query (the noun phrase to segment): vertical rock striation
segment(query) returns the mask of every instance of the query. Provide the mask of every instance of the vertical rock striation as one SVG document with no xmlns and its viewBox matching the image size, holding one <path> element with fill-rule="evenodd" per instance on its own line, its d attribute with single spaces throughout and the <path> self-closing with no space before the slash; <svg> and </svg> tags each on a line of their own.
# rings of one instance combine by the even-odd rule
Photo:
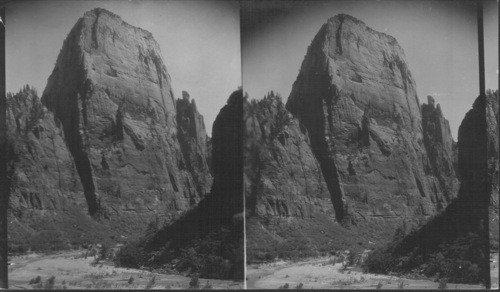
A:
<svg viewBox="0 0 500 292">
<path fill-rule="evenodd" d="M 256 215 L 263 217 L 269 216 L 309 218 L 318 212 L 329 213 L 333 218 L 334 214 L 329 193 L 319 165 L 311 150 L 307 133 L 305 128 L 300 126 L 298 121 L 289 114 L 278 95 L 271 93 L 259 101 L 245 102 L 244 116 L 245 124 L 245 177 L 247 210 L 250 216 Z"/>
<path fill-rule="evenodd" d="M 25 251 L 29 246 L 31 241 L 30 237 L 35 233 L 49 229 L 46 218 L 57 212 L 70 212 L 80 209 L 86 209 L 86 202 L 83 195 L 83 189 L 72 157 L 67 148 L 61 123 L 54 115 L 43 106 L 34 88 L 26 86 L 17 94 L 7 94 L 7 123 L 9 143 L 12 150 L 10 158 L 9 169 L 10 187 L 11 191 L 9 199 L 9 248 L 13 251 Z"/>
<path fill-rule="evenodd" d="M 446 120 L 439 115 L 440 110 L 429 104 L 423 111 L 418 99 L 415 82 L 406 64 L 403 50 L 393 37 L 373 30 L 360 21 L 348 15 L 341 14 L 329 19 L 321 28 L 309 47 L 287 102 L 287 109 L 307 128 L 313 151 L 320 165 L 333 202 L 337 220 L 355 222 L 361 220 L 409 220 L 430 215 L 447 205 L 455 195 L 452 191 L 457 185 L 448 151 L 452 143 Z M 428 151 L 432 152 L 439 162 L 431 163 Z M 421 116 L 425 110 L 425 121 Z"/>
<path fill-rule="evenodd" d="M 330 195 L 319 164 L 312 152 L 307 131 L 285 108 L 280 96 L 271 92 L 261 100 L 245 101 L 244 106 L 245 136 L 244 143 L 245 161 L 244 165 L 246 214 L 247 250 L 247 260 L 251 262 L 268 259 L 272 253 L 273 245 L 297 237 L 305 240 L 307 231 L 296 233 L 289 237 L 283 231 L 292 226 L 298 226 L 314 221 L 316 217 L 321 216 L 328 218 L 325 225 L 335 225 L 335 214 Z M 315 249 L 315 242 L 307 247 L 310 251 Z M 325 226 L 316 222 L 318 228 L 325 228 Z"/>
<path fill-rule="evenodd" d="M 333 218 L 334 214 L 329 193 L 320 168 L 311 150 L 306 130 L 294 119 L 286 109 L 279 96 L 271 93 L 260 101 L 245 102 L 244 118 L 245 122 L 245 177 L 247 210 L 250 216 L 256 215 L 262 217 L 272 216 L 287 217 L 309 218 L 318 212 L 329 213 Z"/>
<path fill-rule="evenodd" d="M 84 200 L 78 200 L 78 193 L 83 190 L 75 168 L 72 157 L 67 149 L 64 139 L 64 135 L 59 122 L 41 103 L 34 88 L 27 86 L 17 94 L 9 95 L 7 101 L 7 115 L 8 135 L 12 140 L 14 166 L 11 179 L 12 183 L 11 187 L 13 191 L 10 198 L 11 210 L 14 213 L 37 209 L 54 210 L 63 209 L 69 198 L 84 204 Z"/>
<path fill-rule="evenodd" d="M 200 200 L 206 192 L 206 186 L 197 187 L 186 161 L 183 157 L 177 134 L 176 107 L 170 83 L 170 77 L 162 60 L 159 47 L 149 32 L 129 25 L 113 14 L 103 9 L 93 9 L 78 21 L 66 39 L 41 100 L 62 123 L 68 147 L 73 156 L 84 190 L 90 214 L 95 215 L 99 213 L 109 216 L 114 213 L 128 212 L 143 213 L 169 213 L 185 210 Z M 199 153 L 202 167 L 207 165 L 203 153 Z M 205 174 L 209 176 L 207 169 L 201 169 Z"/>
</svg>

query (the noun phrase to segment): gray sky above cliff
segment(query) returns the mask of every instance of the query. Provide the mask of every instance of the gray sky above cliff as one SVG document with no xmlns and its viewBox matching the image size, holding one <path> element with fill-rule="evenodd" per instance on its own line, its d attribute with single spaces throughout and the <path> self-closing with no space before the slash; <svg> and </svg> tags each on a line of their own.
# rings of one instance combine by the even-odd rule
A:
<svg viewBox="0 0 500 292">
<path fill-rule="evenodd" d="M 186 89 L 195 100 L 199 111 L 204 116 L 207 132 L 211 137 L 211 128 L 217 114 L 225 104 L 229 96 L 241 83 L 240 36 L 239 7 L 237 3 L 226 1 L 24 1 L 8 4 L 6 11 L 6 49 L 7 91 L 16 92 L 25 84 L 35 85 L 40 96 L 43 92 L 48 78 L 53 69 L 64 40 L 76 22 L 85 12 L 97 7 L 106 9 L 118 15 L 126 22 L 150 31 L 160 46 L 167 69 L 172 79 L 172 84 L 176 98 L 182 97 L 181 91 Z"/>
<path fill-rule="evenodd" d="M 421 103 L 427 102 L 426 95 L 433 95 L 437 102 L 441 104 L 445 117 L 449 120 L 454 139 L 457 139 L 458 128 L 465 114 L 471 107 L 479 92 L 476 13 L 474 6 L 456 1 L 420 1 L 323 1 L 285 2 L 275 1 L 258 5 L 248 5 L 242 14 L 242 66 L 244 91 L 248 92 L 250 98 L 260 99 L 270 90 L 281 93 L 285 102 L 300 69 L 301 63 L 313 38 L 328 18 L 341 13 L 349 14 L 365 22 L 367 26 L 395 37 L 405 52 L 407 62 L 417 85 L 417 91 Z M 485 4 L 486 74 L 486 88 L 497 88 L 498 49 L 497 44 L 498 28 L 497 1 L 491 1 Z"/>
</svg>

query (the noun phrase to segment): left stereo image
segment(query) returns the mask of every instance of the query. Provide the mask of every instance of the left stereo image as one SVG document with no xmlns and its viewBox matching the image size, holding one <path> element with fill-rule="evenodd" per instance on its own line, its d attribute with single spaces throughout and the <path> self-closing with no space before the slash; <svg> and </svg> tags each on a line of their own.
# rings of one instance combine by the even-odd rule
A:
<svg viewBox="0 0 500 292">
<path fill-rule="evenodd" d="M 221 1 L 23 1 L 9 4 L 5 7 L 6 105 L 8 210 L 8 287 L 15 289 L 193 289 L 201 288 L 240 289 L 244 286 L 244 241 L 242 139 L 243 126 L 240 53 L 239 6 L 237 2 Z"/>
</svg>

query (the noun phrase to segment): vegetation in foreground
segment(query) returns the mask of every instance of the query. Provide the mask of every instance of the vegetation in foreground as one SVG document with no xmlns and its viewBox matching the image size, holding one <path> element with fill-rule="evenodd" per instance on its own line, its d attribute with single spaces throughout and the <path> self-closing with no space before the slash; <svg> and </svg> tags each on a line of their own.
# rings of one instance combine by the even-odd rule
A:
<svg viewBox="0 0 500 292">
<path fill-rule="evenodd" d="M 234 224 L 229 224 L 203 235 L 197 235 L 192 232 L 181 232 L 189 229 L 177 227 L 180 225 L 166 227 L 162 230 L 156 230 L 151 227 L 145 237 L 122 247 L 115 257 L 114 261 L 118 266 L 134 268 L 147 267 L 153 268 L 159 271 L 172 272 L 178 272 L 196 277 L 219 279 L 243 279 L 243 221 Z"/>
<path fill-rule="evenodd" d="M 247 243 L 247 264 L 270 262 L 280 259 L 285 260 L 298 260 L 310 257 L 314 257 L 332 255 L 349 250 L 352 257 L 352 263 L 357 264 L 362 262 L 362 256 L 365 251 L 383 247 L 387 244 L 394 234 L 392 230 L 398 229 L 401 223 L 395 221 L 392 229 L 382 227 L 378 224 L 371 224 L 364 222 L 358 222 L 354 224 L 339 224 L 331 217 L 318 215 L 314 218 L 310 218 L 306 220 L 298 218 L 267 218 L 248 217 L 246 221 Z M 407 223 L 417 225 L 419 222 Z"/>
<path fill-rule="evenodd" d="M 450 226 L 457 226 L 450 221 L 455 221 L 449 212 L 442 212 L 429 220 L 427 224 L 420 228 L 414 230 L 407 235 L 398 230 L 395 235 L 393 241 L 385 247 L 374 250 L 367 258 L 364 264 L 365 272 L 388 274 L 392 273 L 409 275 L 422 276 L 433 278 L 441 282 L 448 282 L 468 284 L 484 283 L 484 273 L 483 269 L 485 257 L 490 258 L 484 252 L 485 239 L 476 232 L 460 232 Z M 451 205 L 452 209 L 457 205 L 457 200 Z M 464 227 L 464 231 L 473 229 Z M 464 218 L 459 221 L 468 219 Z"/>
</svg>

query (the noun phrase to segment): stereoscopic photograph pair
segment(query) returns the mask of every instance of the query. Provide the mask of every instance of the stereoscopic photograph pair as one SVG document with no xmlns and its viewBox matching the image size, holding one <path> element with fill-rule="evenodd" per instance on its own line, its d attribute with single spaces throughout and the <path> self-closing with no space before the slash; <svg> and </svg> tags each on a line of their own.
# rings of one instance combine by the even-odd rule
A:
<svg viewBox="0 0 500 292">
<path fill-rule="evenodd" d="M 245 0 L 237 1 L 138 1 L 70 1 L 44 0 L 40 1 L 5 1 L 0 5 L 1 71 L 0 128 L 1 165 L 0 172 L 0 288 L 9 289 L 450 289 L 498 289 L 499 195 L 498 162 L 498 1 L 460 1 L 418 0 L 342 1 Z"/>
</svg>

